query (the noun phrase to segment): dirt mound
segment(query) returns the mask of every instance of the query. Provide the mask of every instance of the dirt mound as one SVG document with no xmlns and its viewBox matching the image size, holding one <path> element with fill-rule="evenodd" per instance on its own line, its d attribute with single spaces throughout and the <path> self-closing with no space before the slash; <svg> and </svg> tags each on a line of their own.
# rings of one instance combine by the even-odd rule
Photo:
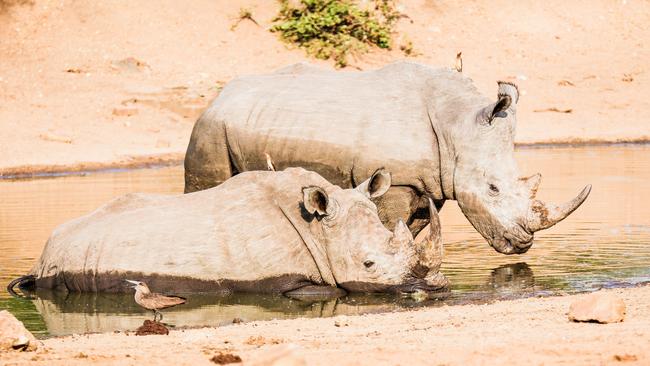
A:
<svg viewBox="0 0 650 366">
<path fill-rule="evenodd" d="M 210 361 L 217 364 L 221 365 L 235 363 L 241 363 L 242 359 L 237 355 L 229 353 L 219 353 L 211 358 Z"/>
<path fill-rule="evenodd" d="M 145 320 L 142 326 L 139 327 L 136 331 L 136 336 L 155 335 L 168 335 L 170 330 L 161 323 L 148 320 Z"/>
</svg>

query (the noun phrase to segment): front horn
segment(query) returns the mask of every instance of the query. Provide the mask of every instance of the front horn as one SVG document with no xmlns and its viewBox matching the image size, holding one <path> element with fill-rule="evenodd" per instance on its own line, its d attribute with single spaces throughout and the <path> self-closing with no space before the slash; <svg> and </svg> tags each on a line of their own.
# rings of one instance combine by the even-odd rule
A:
<svg viewBox="0 0 650 366">
<path fill-rule="evenodd" d="M 441 227 L 438 213 L 431 198 L 427 197 L 428 201 L 430 218 L 429 233 L 424 239 L 416 243 L 416 251 L 418 259 L 417 274 L 423 278 L 429 273 L 434 273 L 439 271 L 443 257 L 443 247 L 441 235 Z"/>
<path fill-rule="evenodd" d="M 534 200 L 531 205 L 527 221 L 527 227 L 530 232 L 534 232 L 549 228 L 565 218 L 579 207 L 586 199 L 590 193 L 591 189 L 591 185 L 589 184 L 573 199 L 560 206 L 547 207 L 545 203 L 539 200 Z"/>
</svg>

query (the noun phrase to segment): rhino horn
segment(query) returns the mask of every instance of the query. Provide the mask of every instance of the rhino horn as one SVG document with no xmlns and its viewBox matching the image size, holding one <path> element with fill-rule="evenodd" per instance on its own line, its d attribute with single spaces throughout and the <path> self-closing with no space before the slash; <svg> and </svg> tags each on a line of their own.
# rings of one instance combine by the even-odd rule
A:
<svg viewBox="0 0 650 366">
<path fill-rule="evenodd" d="M 579 207 L 583 203 L 590 193 L 591 189 L 591 185 L 587 185 L 583 189 L 575 198 L 559 206 L 554 205 L 550 207 L 540 200 L 533 200 L 532 204 L 531 204 L 526 226 L 530 232 L 534 232 L 548 228 L 554 225 L 565 218 Z"/>
<path fill-rule="evenodd" d="M 519 179 L 524 185 L 529 192 L 529 198 L 533 200 L 536 196 L 539 186 L 541 182 L 541 176 L 540 172 L 535 174 L 528 177 L 526 177 L 519 178 Z"/>
<path fill-rule="evenodd" d="M 396 252 L 412 244 L 414 240 L 412 234 L 406 225 L 402 220 L 399 220 L 396 225 L 393 231 L 393 235 L 392 239 L 390 243 L 395 252 Z"/>
<path fill-rule="evenodd" d="M 430 218 L 429 232 L 422 240 L 416 243 L 416 252 L 418 255 L 418 264 L 415 273 L 417 277 L 423 278 L 429 273 L 435 273 L 439 271 L 442 262 L 443 254 L 443 246 L 441 236 L 441 227 L 438 213 L 431 198 L 427 198 L 429 210 Z"/>
</svg>

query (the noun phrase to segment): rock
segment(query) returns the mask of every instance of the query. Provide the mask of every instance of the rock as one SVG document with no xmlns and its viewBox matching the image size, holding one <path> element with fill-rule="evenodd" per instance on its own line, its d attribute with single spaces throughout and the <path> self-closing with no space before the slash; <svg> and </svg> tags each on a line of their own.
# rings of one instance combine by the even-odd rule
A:
<svg viewBox="0 0 650 366">
<path fill-rule="evenodd" d="M 349 326 L 349 323 L 346 321 L 338 320 L 334 322 L 334 325 L 337 327 L 345 327 Z"/>
<path fill-rule="evenodd" d="M 150 71 L 150 66 L 144 62 L 133 57 L 129 57 L 119 60 L 115 60 L 111 62 L 111 67 L 116 70 L 121 71 L 135 72 L 146 71 Z"/>
<path fill-rule="evenodd" d="M 151 335 L 169 335 L 169 330 L 164 325 L 158 322 L 154 322 L 150 320 L 145 320 L 142 326 L 139 327 L 136 331 L 136 336 Z"/>
<path fill-rule="evenodd" d="M 229 353 L 225 353 L 221 352 L 220 353 L 214 356 L 209 360 L 212 362 L 221 365 L 235 363 L 241 363 L 242 359 L 237 355 Z"/>
<path fill-rule="evenodd" d="M 15 318 L 12 314 L 5 310 L 0 311 L 0 351 L 22 350 L 27 351 L 33 351 L 37 350 L 39 343 L 36 339 L 24 326 L 22 322 Z"/>
<path fill-rule="evenodd" d="M 632 354 L 626 354 L 620 355 L 616 354 L 618 355 L 614 355 L 613 358 L 615 361 L 622 362 L 634 362 L 638 360 L 637 356 Z"/>
<path fill-rule="evenodd" d="M 625 304 L 622 299 L 612 294 L 600 292 L 596 292 L 579 298 L 570 305 L 568 316 L 569 320 L 577 322 L 615 323 L 624 321 L 626 309 Z"/>
</svg>

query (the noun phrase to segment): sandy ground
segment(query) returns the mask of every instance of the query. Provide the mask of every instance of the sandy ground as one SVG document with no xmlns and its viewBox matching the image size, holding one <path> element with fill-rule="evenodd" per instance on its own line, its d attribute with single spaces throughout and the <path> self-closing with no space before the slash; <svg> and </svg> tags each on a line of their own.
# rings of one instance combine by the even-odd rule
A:
<svg viewBox="0 0 650 366">
<path fill-rule="evenodd" d="M 624 322 L 615 324 L 573 323 L 568 321 L 566 313 L 575 296 L 506 301 L 485 305 L 470 305 L 436 308 L 407 312 L 326 318 L 285 320 L 246 323 L 216 328 L 176 330 L 165 336 L 135 336 L 132 332 L 86 335 L 47 339 L 38 352 L 0 354 L 0 361 L 6 365 L 40 364 L 45 365 L 74 365 L 95 364 L 128 365 L 149 364 L 209 365 L 212 357 L 220 352 L 236 354 L 247 364 L 264 363 L 276 355 L 286 353 L 311 365 L 359 365 L 364 364 L 417 365 L 491 365 L 524 364 L 532 365 L 567 364 L 575 365 L 650 364 L 650 285 L 641 288 L 608 290 L 626 301 L 627 315 Z"/>
<path fill-rule="evenodd" d="M 242 74 L 267 72 L 291 63 L 308 60 L 302 50 L 290 49 L 267 30 L 279 6 L 273 1 L 234 0 L 230 1 L 196 0 L 188 3 L 172 0 L 125 1 L 0 0 L 0 175 L 69 170 L 91 170 L 111 166 L 131 166 L 181 161 L 194 121 L 227 81 Z M 650 48 L 650 2 L 634 0 L 610 1 L 603 0 L 493 1 L 412 0 L 399 2 L 405 17 L 398 23 L 394 51 L 377 50 L 353 60 L 351 69 L 371 69 L 405 57 L 398 47 L 410 39 L 418 55 L 410 59 L 436 66 L 453 66 L 455 53 L 463 51 L 464 70 L 488 96 L 496 93 L 496 80 L 511 80 L 521 87 L 517 144 L 650 141 Z M 264 360 L 288 347 L 298 347 L 293 353 L 312 364 L 650 364 L 650 287 L 615 290 L 629 305 L 625 323 L 605 325 L 569 323 L 565 315 L 572 297 L 533 299 L 376 315 L 248 323 L 213 329 L 178 330 L 167 336 L 136 337 L 125 333 L 93 335 L 48 339 L 37 353 L 0 354 L 1 364 L 83 365 L 88 364 L 211 364 L 209 359 L 220 351 L 236 353 L 246 361 Z M 259 26 L 246 20 L 232 30 L 240 8 L 250 8 Z M 331 67 L 330 62 L 316 62 Z"/>
<path fill-rule="evenodd" d="M 125 1 L 1 0 L 0 11 L 0 175 L 39 171 L 94 169 L 104 166 L 131 166 L 149 162 L 177 162 L 181 160 L 195 119 L 228 80 L 243 74 L 266 72 L 291 63 L 307 60 L 302 50 L 290 49 L 268 30 L 279 5 L 274 1 L 235 0 L 231 1 L 195 0 L 188 3 L 171 0 Z M 649 66 L 650 2 L 633 0 L 611 1 L 602 0 L 492 1 L 415 0 L 398 2 L 405 17 L 399 22 L 393 51 L 376 50 L 354 60 L 349 70 L 374 68 L 404 57 L 398 46 L 412 40 L 417 55 L 411 59 L 436 66 L 453 66 L 456 52 L 463 51 L 464 70 L 488 96 L 496 93 L 496 79 L 516 81 L 522 90 L 517 143 L 544 143 L 642 141 L 650 140 L 650 81 Z M 258 24 L 245 20 L 233 29 L 240 8 L 249 8 Z M 571 113 L 552 112 L 553 108 Z"/>
</svg>

